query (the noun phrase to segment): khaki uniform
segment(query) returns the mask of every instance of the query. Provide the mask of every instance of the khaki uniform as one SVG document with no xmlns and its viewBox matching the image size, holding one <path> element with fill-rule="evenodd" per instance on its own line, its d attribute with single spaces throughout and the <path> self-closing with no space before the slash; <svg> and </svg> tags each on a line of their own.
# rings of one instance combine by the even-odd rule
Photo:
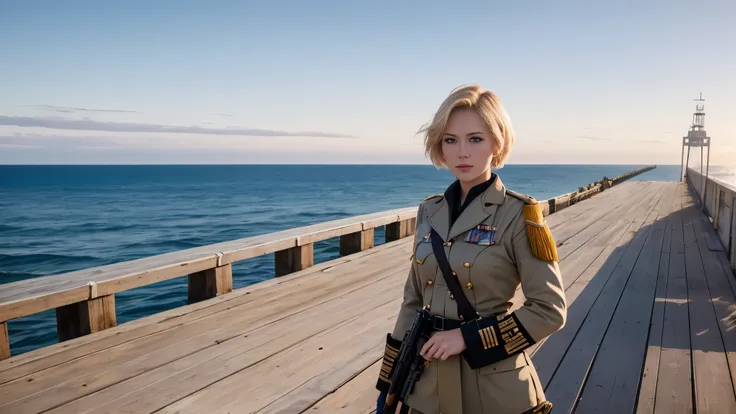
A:
<svg viewBox="0 0 736 414">
<path fill-rule="evenodd" d="M 549 232 L 541 217 L 534 222 L 526 222 L 523 207 L 537 207 L 534 199 L 506 190 L 499 177 L 494 174 L 488 187 L 470 202 L 453 224 L 447 194 L 430 197 L 421 203 L 418 212 L 411 268 L 405 285 L 404 298 L 393 332 L 388 335 L 383 369 L 376 388 L 385 390 L 395 356 L 405 333 L 409 328 L 417 310 L 428 305 L 432 314 L 461 322 L 454 298 L 448 288 L 433 252 L 429 234 L 433 227 L 445 242 L 445 254 L 469 301 L 481 318 L 462 324 L 461 330 L 467 347 L 465 351 L 444 361 L 433 358 L 407 399 L 407 404 L 416 412 L 427 414 L 520 414 L 526 412 L 543 413 L 549 410 L 539 378 L 525 349 L 562 328 L 566 319 L 566 302 L 553 239 L 540 241 L 555 254 L 545 261 L 533 253 L 534 240 L 530 243 L 529 232 L 542 227 Z M 520 309 L 510 313 L 511 301 L 520 284 L 526 300 Z M 491 237 L 478 237 L 479 229 L 496 229 Z"/>
</svg>

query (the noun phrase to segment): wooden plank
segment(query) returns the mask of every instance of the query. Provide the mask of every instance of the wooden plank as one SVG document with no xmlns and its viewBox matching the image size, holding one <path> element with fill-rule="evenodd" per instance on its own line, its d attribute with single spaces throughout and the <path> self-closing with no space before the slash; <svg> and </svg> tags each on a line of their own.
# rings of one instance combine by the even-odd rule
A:
<svg viewBox="0 0 736 414">
<path fill-rule="evenodd" d="M 685 269 L 685 257 L 682 202 L 680 202 L 680 208 L 674 208 L 672 215 L 672 224 L 669 269 L 662 335 L 662 342 L 654 410 L 655 413 L 693 413 L 692 388 L 691 355 L 690 348 L 687 283 Z M 678 185 L 678 195 L 682 201 L 684 186 Z"/>
<path fill-rule="evenodd" d="M 638 225 L 632 230 L 633 234 L 645 219 L 646 214 L 640 214 L 653 208 L 661 187 L 657 191 L 639 194 L 639 198 L 634 199 L 624 207 L 616 210 L 604 218 L 603 228 L 597 228 L 592 232 L 587 230 L 577 233 L 558 249 L 558 253 L 561 258 L 560 267 L 568 304 L 572 303 L 583 289 L 590 291 L 586 286 L 610 255 L 610 250 L 602 259 L 597 259 L 601 252 L 615 247 L 607 248 L 612 239 L 617 240 L 621 236 L 616 234 L 626 228 L 632 221 L 632 216 L 636 217 L 636 212 L 641 215 Z M 566 327 L 560 332 L 555 333 L 555 337 L 563 337 L 571 334 L 567 341 L 557 340 L 557 355 L 561 358 L 577 330 L 575 323 L 577 315 L 582 320 L 593 302 L 584 306 L 576 305 L 573 309 L 569 306 Z M 524 302 L 523 292 L 520 285 L 512 301 L 512 310 L 520 307 Z M 547 363 L 551 369 L 550 374 L 559 363 L 559 359 L 550 359 Z M 530 349 L 531 354 L 548 339 L 544 339 Z M 578 282 L 578 278 L 583 274 L 588 275 Z M 598 285 L 602 289 L 602 283 L 596 282 L 591 287 Z M 589 267 L 593 262 L 597 263 L 595 267 Z"/>
<path fill-rule="evenodd" d="M 557 212 L 546 217 L 549 227 L 553 230 L 565 223 L 571 222 L 578 218 L 584 217 L 591 212 L 594 212 L 599 206 L 608 204 L 612 200 L 623 197 L 624 198 L 629 196 L 645 194 L 647 187 L 652 184 L 648 182 L 631 182 L 616 188 L 611 191 L 602 193 L 591 199 L 585 200 L 561 211 Z"/>
<path fill-rule="evenodd" d="M 693 221 L 700 219 L 700 213 L 694 206 L 684 213 L 686 220 L 683 224 L 685 243 L 685 257 L 689 302 L 690 334 L 696 409 L 697 412 L 717 412 L 732 413 L 736 412 L 736 398 L 722 339 L 720 333 L 718 321 L 711 300 L 711 294 L 708 287 L 701 255 L 697 242 Z M 707 245 L 702 247 L 707 250 Z"/>
<path fill-rule="evenodd" d="M 7 322 L 0 322 L 0 360 L 9 359 L 11 356 L 10 344 L 8 332 Z"/>
<path fill-rule="evenodd" d="M 293 287 L 292 283 L 299 283 L 305 286 L 312 286 L 316 289 L 327 289 L 336 283 L 334 273 L 342 273 L 344 267 L 348 267 L 353 271 L 358 271 L 362 268 L 367 267 L 381 271 L 383 267 L 374 265 L 374 255 L 387 254 L 378 262 L 390 266 L 394 264 L 393 257 L 399 260 L 396 270 L 408 271 L 409 263 L 403 259 L 411 253 L 410 239 L 391 244 L 382 245 L 370 250 L 316 265 L 301 272 L 261 282 L 203 302 L 167 311 L 136 320 L 108 330 L 44 348 L 17 356 L 5 361 L 0 361 L 0 384 L 107 349 L 193 323 L 245 304 L 278 300 L 281 295 L 289 295 Z M 351 278 L 347 277 L 342 283 L 346 289 L 350 287 Z M 351 270 L 343 272 L 352 274 Z"/>
<path fill-rule="evenodd" d="M 554 403 L 558 411 L 571 412 L 576 403 L 580 391 L 586 379 L 587 374 L 598 350 L 598 345 L 601 341 L 637 259 L 650 232 L 650 224 L 657 218 L 657 211 L 651 211 L 648 216 L 642 228 L 636 234 L 631 242 L 627 247 L 623 257 L 590 310 L 585 322 L 580 329 L 572 343 L 567 353 L 549 382 L 546 391 L 547 397 Z"/>
<path fill-rule="evenodd" d="M 16 356 L 6 361 L 0 361 L 0 384 L 9 380 L 4 375 L 18 367 L 36 361 L 47 362 L 47 357 L 55 355 L 56 364 L 77 358 L 83 355 L 103 350 L 102 346 L 110 347 L 154 333 L 169 329 L 173 326 L 199 318 L 236 306 L 242 302 L 250 300 L 252 294 L 258 295 L 259 291 L 281 284 L 294 279 L 321 272 L 327 268 L 337 268 L 351 261 L 360 260 L 365 256 L 378 253 L 387 248 L 401 247 L 383 245 L 373 250 L 315 265 L 311 268 L 284 277 L 267 280 L 235 290 L 229 294 L 199 303 L 172 309 L 128 322 L 111 329 L 96 334 L 92 337 L 86 336 L 80 337 L 70 341 L 55 344 Z M 19 376 L 35 372 L 29 370 Z M 407 243 L 403 240 L 400 244 Z"/>
<path fill-rule="evenodd" d="M 548 217 L 548 222 L 555 225 L 552 229 L 557 242 L 562 242 L 585 229 L 592 224 L 626 206 L 630 205 L 643 197 L 647 196 L 649 192 L 644 190 L 648 187 L 652 187 L 656 185 L 653 183 L 634 192 L 626 191 L 610 191 L 608 198 L 594 198 L 586 200 L 567 209 L 568 212 L 573 212 L 585 205 L 585 213 L 574 217 L 565 218 L 565 221 L 561 224 L 557 221 L 553 219 L 558 214 L 560 214 L 560 218 L 565 217 L 560 213 L 556 213 Z"/>
<path fill-rule="evenodd" d="M 314 244 L 305 244 L 307 245 L 298 246 L 284 250 L 275 253 L 275 275 L 278 277 L 305 269 L 314 265 Z"/>
<path fill-rule="evenodd" d="M 629 219 L 622 222 L 623 232 L 617 233 L 605 249 L 574 283 L 567 287 L 566 296 L 570 303 L 565 327 L 547 339 L 543 345 L 532 350 L 532 358 L 543 386 L 548 387 L 560 364 L 578 335 L 584 323 L 594 323 L 589 321 L 591 314 L 595 316 L 594 308 L 603 290 L 610 287 L 609 283 L 612 277 L 620 267 L 626 254 L 630 255 L 635 254 L 632 242 L 648 216 L 653 202 L 659 200 L 660 193 L 650 193 L 650 199 L 646 199 L 635 213 Z M 598 319 L 605 315 L 605 308 L 598 310 Z"/>
<path fill-rule="evenodd" d="M 313 406 L 309 407 L 309 413 L 320 414 L 338 414 L 343 413 L 348 414 L 366 414 L 375 412 L 377 403 L 378 392 L 375 388 L 381 365 L 381 359 L 373 364 L 333 392 L 328 394 Z"/>
<path fill-rule="evenodd" d="M 575 252 L 589 240 L 613 225 L 627 219 L 640 210 L 649 202 L 654 200 L 653 195 L 659 194 L 663 189 L 659 188 L 649 193 L 635 194 L 624 203 L 620 204 L 610 202 L 614 205 L 610 210 L 604 209 L 596 209 L 602 211 L 601 216 L 593 215 L 593 218 L 588 220 L 572 220 L 569 225 L 562 226 L 558 228 L 559 238 L 555 232 L 555 236 L 558 241 L 558 255 L 563 259 Z M 585 227 L 580 227 L 581 221 Z"/>
<path fill-rule="evenodd" d="M 36 407 L 56 401 L 58 390 L 64 388 L 66 394 L 79 397 L 137 375 L 136 384 L 140 383 L 140 374 L 157 368 L 234 337 L 282 319 L 286 316 L 303 311 L 368 286 L 384 287 L 379 281 L 387 278 L 390 274 L 387 269 L 405 274 L 409 270 L 400 268 L 399 263 L 407 263 L 406 253 L 392 258 L 386 256 L 379 267 L 369 260 L 362 263 L 363 267 L 353 267 L 352 271 L 342 268 L 341 283 L 335 284 L 333 275 L 326 275 L 320 283 L 311 283 L 305 286 L 294 284 L 280 292 L 262 295 L 263 301 L 251 302 L 174 329 L 133 341 L 90 355 L 71 364 L 63 364 L 36 373 L 32 376 L 19 378 L 0 387 L 0 406 L 11 404 L 12 407 Z M 397 277 L 393 288 L 396 296 L 400 298 L 402 278 Z M 35 378 L 30 383 L 27 378 Z M 46 395 L 46 399 L 40 397 Z"/>
<path fill-rule="evenodd" d="M 592 411 L 614 413 L 631 412 L 635 410 L 637 394 L 646 352 L 651 314 L 654 301 L 667 217 L 675 192 L 668 191 L 662 199 L 659 219 L 652 223 L 649 235 L 636 262 L 612 317 L 581 394 L 580 401 L 576 409 L 582 412 Z"/>
<path fill-rule="evenodd" d="M 270 412 L 282 410 L 292 412 L 300 412 L 318 400 L 321 395 L 309 391 L 316 387 L 332 388 L 352 377 L 374 362 L 384 346 L 385 334 L 392 328 L 401 299 L 399 298 L 375 308 L 372 312 L 363 312 L 359 316 L 312 337 L 301 343 L 223 379 L 167 406 L 161 413 L 194 413 L 206 406 L 211 413 L 240 412 Z M 330 364 L 324 364 L 325 358 L 329 358 Z M 132 412 L 133 407 L 125 407 Z"/>
<path fill-rule="evenodd" d="M 116 316 L 114 294 L 104 296 L 65 306 L 56 309 L 57 331 L 59 341 L 64 341 L 81 336 L 107 329 L 116 325 Z"/>
<path fill-rule="evenodd" d="M 308 338 L 353 320 L 381 303 L 399 300 L 401 296 L 401 279 L 395 276 L 380 283 L 374 283 L 340 296 L 334 297 L 329 301 L 296 313 L 277 313 L 270 323 L 251 330 L 244 324 L 239 324 L 220 334 L 220 339 L 209 335 L 210 346 L 172 359 L 169 355 L 179 349 L 164 350 L 127 361 L 124 365 L 110 368 L 101 372 L 91 372 L 87 375 L 46 388 L 42 391 L 5 405 L 0 408 L 19 414 L 36 412 L 65 404 L 49 412 L 58 413 L 76 413 L 91 410 L 105 411 L 118 408 L 132 412 L 151 412 L 209 385 L 221 380 L 292 346 L 298 346 Z M 274 369 L 274 375 L 283 375 L 281 370 Z M 303 299 L 299 299 L 300 305 L 308 305 Z M 148 364 L 157 359 L 161 360 L 152 366 Z M 187 341 L 176 348 L 188 346 Z M 329 364 L 323 364 L 327 370 Z"/>
<path fill-rule="evenodd" d="M 662 337 L 664 325 L 664 312 L 669 274 L 670 252 L 671 247 L 673 222 L 672 211 L 678 211 L 680 204 L 680 189 L 674 184 L 672 190 L 672 202 L 670 206 L 670 214 L 667 218 L 667 221 L 657 275 L 657 284 L 655 290 L 655 295 L 649 331 L 649 336 L 644 367 L 642 374 L 636 411 L 637 413 L 650 414 L 654 412 L 662 342 Z"/>
</svg>

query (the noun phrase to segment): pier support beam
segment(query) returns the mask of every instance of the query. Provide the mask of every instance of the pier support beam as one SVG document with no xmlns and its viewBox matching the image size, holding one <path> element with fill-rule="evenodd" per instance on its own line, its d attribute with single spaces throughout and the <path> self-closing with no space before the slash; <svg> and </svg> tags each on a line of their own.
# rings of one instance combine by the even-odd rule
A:
<svg viewBox="0 0 736 414">
<path fill-rule="evenodd" d="M 113 295 L 107 295 L 85 301 L 71 304 L 56 308 L 57 328 L 57 333 L 59 341 L 61 342 L 81 336 L 107 329 L 116 325 L 115 299 Z"/>
<path fill-rule="evenodd" d="M 375 232 L 373 227 L 365 230 L 340 236 L 340 255 L 344 256 L 366 250 L 374 247 L 374 236 Z"/>
<path fill-rule="evenodd" d="M 7 322 L 2 322 L 0 325 L 0 361 L 11 357 L 10 347 L 9 342 L 9 338 Z"/>
<path fill-rule="evenodd" d="M 385 241 L 390 242 L 395 241 L 414 234 L 416 219 L 412 217 L 412 219 L 403 220 L 396 222 L 387 224 L 385 227 Z"/>
<path fill-rule="evenodd" d="M 310 243 L 280 251 L 275 252 L 275 275 L 278 277 L 305 269 L 314 265 L 314 245 Z"/>
<path fill-rule="evenodd" d="M 232 282 L 232 264 L 227 264 L 222 266 L 195 273 L 188 276 L 188 301 L 192 303 L 212 298 L 225 293 L 231 292 L 233 287 Z"/>
</svg>

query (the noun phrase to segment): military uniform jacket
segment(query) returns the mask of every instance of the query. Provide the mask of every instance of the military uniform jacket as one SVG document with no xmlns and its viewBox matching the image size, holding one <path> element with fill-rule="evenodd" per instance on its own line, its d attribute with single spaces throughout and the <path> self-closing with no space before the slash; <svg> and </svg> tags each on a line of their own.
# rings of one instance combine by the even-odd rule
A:
<svg viewBox="0 0 736 414">
<path fill-rule="evenodd" d="M 497 175 L 493 174 L 482 193 L 473 198 L 452 224 L 452 206 L 447 194 L 427 198 L 419 206 L 410 269 L 404 290 L 404 297 L 393 332 L 387 335 L 386 352 L 377 388 L 384 390 L 388 387 L 394 357 L 418 310 L 429 305 L 431 314 L 458 321 L 467 349 L 462 353 L 444 360 L 433 359 L 422 374 L 407 402 L 414 411 L 426 414 L 518 414 L 526 412 L 546 412 L 548 408 L 542 386 L 526 349 L 563 327 L 566 319 L 566 301 L 554 243 L 535 200 L 506 189 Z M 443 239 L 445 254 L 468 299 L 481 318 L 465 322 L 460 321 L 457 304 L 446 283 L 433 252 L 430 236 L 431 228 Z M 512 300 L 520 286 L 525 299 L 521 307 L 511 312 Z M 537 210 L 537 215 L 531 214 L 525 208 Z M 539 253 L 546 248 L 548 253 Z"/>
</svg>

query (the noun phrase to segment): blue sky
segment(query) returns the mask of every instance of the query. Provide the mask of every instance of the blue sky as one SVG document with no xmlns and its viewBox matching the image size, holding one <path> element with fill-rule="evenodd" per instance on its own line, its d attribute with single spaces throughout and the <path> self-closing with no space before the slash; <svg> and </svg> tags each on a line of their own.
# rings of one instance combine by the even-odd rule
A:
<svg viewBox="0 0 736 414">
<path fill-rule="evenodd" d="M 457 1 L 350 2 L 340 1 L 196 2 L 182 1 L 67 2 L 62 0 L 41 2 L 0 1 L 0 163 L 427 163 L 418 131 L 451 89 L 461 84 L 479 83 L 497 93 L 505 103 L 517 132 L 517 144 L 508 163 L 679 163 L 681 139 L 690 124 L 695 96 L 702 91 L 707 101 L 706 129 L 713 138 L 714 164 L 736 161 L 736 5 L 729 1 L 594 2 L 570 1 Z"/>
</svg>

